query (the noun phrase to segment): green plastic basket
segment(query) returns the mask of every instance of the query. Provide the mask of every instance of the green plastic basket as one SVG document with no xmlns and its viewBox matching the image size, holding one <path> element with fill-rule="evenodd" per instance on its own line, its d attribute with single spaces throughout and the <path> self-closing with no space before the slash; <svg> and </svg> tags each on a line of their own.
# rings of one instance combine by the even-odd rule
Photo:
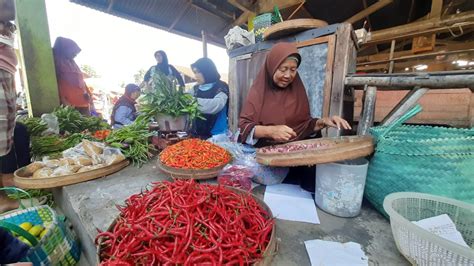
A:
<svg viewBox="0 0 474 266">
<path fill-rule="evenodd" d="M 282 18 L 280 13 L 278 7 L 274 6 L 274 12 L 272 13 L 264 13 L 254 18 L 253 21 L 254 28 L 255 38 L 257 42 L 260 42 L 264 40 L 263 35 L 266 30 L 272 25 L 282 21 Z"/>
<path fill-rule="evenodd" d="M 0 226 L 27 239 L 32 245 L 26 257 L 21 261 L 27 261 L 31 262 L 35 265 L 76 265 L 79 260 L 81 252 L 80 245 L 75 234 L 66 224 L 63 220 L 58 217 L 54 211 L 48 206 L 44 205 L 29 208 L 15 212 L 6 215 L 0 216 Z M 41 225 L 48 231 L 41 239 L 37 239 L 18 225 L 25 222 L 30 222 L 35 225 Z"/>
<path fill-rule="evenodd" d="M 396 192 L 419 192 L 448 197 L 467 202 L 474 203 L 474 129 L 463 129 L 439 127 L 401 125 L 406 121 L 421 111 L 421 107 L 417 105 L 392 125 L 371 128 L 371 133 L 376 140 L 376 151 L 369 165 L 365 191 L 365 196 L 382 214 L 387 215 L 383 209 L 384 198 L 389 194 Z"/>
</svg>

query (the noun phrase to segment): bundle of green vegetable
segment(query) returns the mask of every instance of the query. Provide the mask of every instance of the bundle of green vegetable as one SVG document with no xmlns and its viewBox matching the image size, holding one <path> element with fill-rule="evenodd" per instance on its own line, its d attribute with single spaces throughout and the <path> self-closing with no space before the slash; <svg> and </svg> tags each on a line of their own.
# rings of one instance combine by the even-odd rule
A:
<svg viewBox="0 0 474 266">
<path fill-rule="evenodd" d="M 111 128 L 107 123 L 103 122 L 101 118 L 95 117 L 85 117 L 78 111 L 72 107 L 68 106 L 62 106 L 55 109 L 53 113 L 58 119 L 59 129 L 61 133 L 78 133 L 82 132 L 86 130 L 93 132 L 99 130 Z"/>
<path fill-rule="evenodd" d="M 150 90 L 145 92 L 140 101 L 141 105 L 140 111 L 145 117 L 150 118 L 154 117 L 160 114 L 168 115 L 174 117 L 186 115 L 191 120 L 198 118 L 204 119 L 199 110 L 197 100 L 190 94 L 185 93 L 182 87 L 178 88 L 176 80 L 169 80 L 169 78 L 157 72 L 152 78 L 152 85 Z"/>
<path fill-rule="evenodd" d="M 60 153 L 65 150 L 73 147 L 80 143 L 84 139 L 92 140 L 96 141 L 93 137 L 87 134 L 75 133 L 65 138 L 62 138 L 56 135 L 43 136 L 33 137 L 31 140 L 31 148 L 32 158 L 40 159 L 44 156 L 56 157 L 60 157 L 61 155 Z"/>
<path fill-rule="evenodd" d="M 146 163 L 151 156 L 151 151 L 155 149 L 150 143 L 149 145 L 148 140 L 153 134 L 149 132 L 147 123 L 145 119 L 140 118 L 133 123 L 129 125 L 116 130 L 113 130 L 110 134 L 106 139 L 106 141 L 109 145 L 113 147 L 120 148 L 125 157 L 129 158 L 135 166 L 141 167 L 142 164 Z"/>
<path fill-rule="evenodd" d="M 50 136 L 45 136 L 33 137 L 31 140 L 31 152 L 33 157 L 40 160 L 43 156 L 58 157 L 62 151 L 67 149 L 64 143 L 64 139 L 62 139 L 56 135 L 48 135 Z"/>
<path fill-rule="evenodd" d="M 30 137 L 37 136 L 41 136 L 42 133 L 48 128 L 46 123 L 40 118 L 36 117 L 30 117 L 32 118 L 27 118 L 19 120 L 19 122 L 25 125 L 30 136 Z"/>
</svg>

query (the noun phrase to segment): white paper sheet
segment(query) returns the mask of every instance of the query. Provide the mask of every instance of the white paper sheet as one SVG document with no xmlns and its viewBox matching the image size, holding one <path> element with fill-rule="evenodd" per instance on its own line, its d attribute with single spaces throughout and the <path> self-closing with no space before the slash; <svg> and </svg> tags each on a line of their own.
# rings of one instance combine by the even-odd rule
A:
<svg viewBox="0 0 474 266">
<path fill-rule="evenodd" d="M 464 240 L 460 232 L 456 228 L 454 223 L 446 213 L 441 215 L 421 220 L 417 222 L 413 222 L 413 223 L 434 234 L 451 241 L 463 246 L 469 247 Z"/>
<path fill-rule="evenodd" d="M 304 242 L 310 259 L 311 265 L 325 266 L 329 266 L 354 265 L 368 265 L 368 259 L 367 257 L 362 249 L 360 244 L 352 242 L 342 243 L 329 241 L 317 240 L 310 240 Z"/>
<path fill-rule="evenodd" d="M 316 208 L 315 203 L 310 193 L 304 190 L 298 185 L 282 184 L 267 186 L 264 196 L 264 201 L 270 208 L 274 216 L 279 219 L 294 221 L 305 222 L 316 224 L 320 223 Z"/>
</svg>

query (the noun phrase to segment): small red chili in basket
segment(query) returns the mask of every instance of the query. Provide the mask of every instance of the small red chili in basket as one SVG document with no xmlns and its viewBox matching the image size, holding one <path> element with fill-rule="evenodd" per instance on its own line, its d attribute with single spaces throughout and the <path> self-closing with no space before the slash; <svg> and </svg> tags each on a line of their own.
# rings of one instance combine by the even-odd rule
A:
<svg viewBox="0 0 474 266">
<path fill-rule="evenodd" d="M 165 165 L 171 167 L 185 169 L 209 169 L 227 164 L 231 159 L 231 155 L 225 149 L 210 142 L 198 139 L 188 139 L 167 147 L 160 154 L 160 161 Z"/>
</svg>

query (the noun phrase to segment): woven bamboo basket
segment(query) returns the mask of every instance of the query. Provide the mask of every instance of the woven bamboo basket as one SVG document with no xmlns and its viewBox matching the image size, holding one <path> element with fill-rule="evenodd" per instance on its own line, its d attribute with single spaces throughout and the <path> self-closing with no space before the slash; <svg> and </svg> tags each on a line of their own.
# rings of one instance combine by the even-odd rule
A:
<svg viewBox="0 0 474 266">
<path fill-rule="evenodd" d="M 184 169 L 171 167 L 164 165 L 158 158 L 157 165 L 159 169 L 168 174 L 173 178 L 180 179 L 189 179 L 202 180 L 211 179 L 218 176 L 218 173 L 228 164 L 232 162 L 232 160 L 226 163 L 216 167 L 208 169 Z"/>
<path fill-rule="evenodd" d="M 371 136 L 342 136 L 344 137 L 325 138 L 313 139 L 293 142 L 269 147 L 273 149 L 283 148 L 289 145 L 302 145 L 321 144 L 321 146 L 316 148 L 285 152 L 264 152 L 264 148 L 257 149 L 257 153 L 256 158 L 258 163 L 270 166 L 287 167 L 320 164 L 331 162 L 354 159 L 366 156 L 372 153 L 374 149 L 373 140 Z"/>
<path fill-rule="evenodd" d="M 129 165 L 129 160 L 125 160 L 118 163 L 104 167 L 85 172 L 78 173 L 70 175 L 40 178 L 34 178 L 25 175 L 25 167 L 19 169 L 14 172 L 14 182 L 16 186 L 21 188 L 28 189 L 36 189 L 51 188 L 65 186 L 83 182 L 95 179 L 106 176 L 119 171 Z"/>
<path fill-rule="evenodd" d="M 274 223 L 270 239 L 265 251 L 264 251 L 262 260 L 261 260 L 253 265 L 258 266 L 270 266 L 274 256 L 276 255 L 278 248 L 278 243 L 276 235 L 276 223 Z M 259 204 L 269 215 L 271 217 L 273 217 L 273 213 L 272 213 L 270 208 L 264 201 L 252 194 L 252 196 Z M 102 251 L 102 245 L 100 239 L 97 248 L 97 261 L 100 262 L 102 261 L 101 253 Z M 225 186 L 229 189 L 241 194 L 248 193 L 236 188 Z M 107 231 L 111 232 L 116 224 L 118 217 L 111 223 L 112 224 L 108 227 Z"/>
</svg>

